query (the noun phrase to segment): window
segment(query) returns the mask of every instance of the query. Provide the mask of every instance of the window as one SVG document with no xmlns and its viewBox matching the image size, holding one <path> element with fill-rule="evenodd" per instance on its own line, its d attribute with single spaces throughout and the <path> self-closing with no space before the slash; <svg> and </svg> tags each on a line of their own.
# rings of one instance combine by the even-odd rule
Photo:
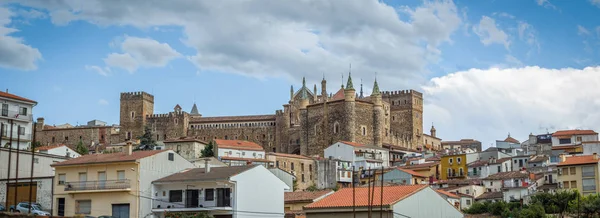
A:
<svg viewBox="0 0 600 218">
<path fill-rule="evenodd" d="M 466 189 L 465 194 L 469 194 L 470 190 L 468 189 Z"/>
<path fill-rule="evenodd" d="M 34 163 L 39 163 L 39 159 L 38 158 L 34 158 Z"/>
<path fill-rule="evenodd" d="M 120 170 L 118 171 L 117 172 L 117 179 L 120 180 L 125 180 L 125 172 L 124 170 Z"/>
<path fill-rule="evenodd" d="M 362 135 L 365 136 L 366 136 L 366 127 L 363 126 L 362 129 Z"/>
<path fill-rule="evenodd" d="M 461 158 L 459 156 L 457 159 L 457 163 L 460 164 L 461 164 Z"/>
<path fill-rule="evenodd" d="M 594 191 L 596 190 L 596 186 L 595 179 L 583 179 L 582 182 L 583 187 L 583 191 Z"/>
<path fill-rule="evenodd" d="M 19 115 L 21 115 L 26 116 L 27 114 L 27 108 L 23 107 L 22 106 L 19 110 Z"/>
<path fill-rule="evenodd" d="M 392 120 L 395 121 L 395 116 L 392 116 Z"/>
<path fill-rule="evenodd" d="M 86 182 L 87 180 L 87 173 L 79 173 L 79 181 L 82 182 Z"/>
<path fill-rule="evenodd" d="M 182 190 L 170 190 L 169 193 L 169 202 L 182 202 Z"/>
<path fill-rule="evenodd" d="M 339 123 L 335 122 L 337 123 L 334 123 L 334 126 L 333 133 L 338 133 L 339 131 Z"/>
<path fill-rule="evenodd" d="M 312 172 L 312 164 L 309 164 L 309 172 Z"/>
<path fill-rule="evenodd" d="M 131 132 L 127 132 L 127 137 L 126 138 L 127 140 L 131 139 L 132 135 L 131 137 Z"/>
<path fill-rule="evenodd" d="M 462 176 L 463 176 L 464 173 L 463 168 L 459 168 L 459 175 Z"/>
<path fill-rule="evenodd" d="M 593 166 L 583 166 L 582 169 L 582 176 L 585 177 L 595 177 L 595 171 Z"/>
<path fill-rule="evenodd" d="M 569 189 L 569 182 L 568 181 L 564 181 L 563 184 L 563 188 L 565 189 Z"/>
<path fill-rule="evenodd" d="M 279 165 L 279 161 L 276 161 L 276 166 L 278 169 Z"/>
<path fill-rule="evenodd" d="M 576 175 L 576 168 L 574 167 L 570 167 L 570 175 Z"/>
<path fill-rule="evenodd" d="M 471 200 L 466 200 L 466 204 L 469 205 L 471 205 Z"/>
<path fill-rule="evenodd" d="M 23 127 L 19 126 L 18 129 L 18 134 L 21 135 L 25 135 L 25 127 Z"/>
<path fill-rule="evenodd" d="M 565 175 L 569 175 L 568 167 L 566 167 L 562 169 L 562 173 Z"/>
<path fill-rule="evenodd" d="M 66 174 L 58 174 L 58 185 L 64 185 L 66 180 Z"/>
<path fill-rule="evenodd" d="M 135 112 L 132 111 L 131 114 L 131 119 L 134 119 L 135 117 Z"/>
<path fill-rule="evenodd" d="M 570 184 L 572 189 L 577 189 L 577 181 L 571 181 Z"/>
<path fill-rule="evenodd" d="M 577 136 L 576 138 L 576 142 L 581 142 L 582 141 L 582 137 L 581 136 Z"/>
<path fill-rule="evenodd" d="M 91 200 L 79 200 L 77 201 L 76 202 L 76 214 L 91 214 Z"/>
<path fill-rule="evenodd" d="M 205 192 L 205 201 L 214 201 L 214 189 L 206 189 Z"/>
<path fill-rule="evenodd" d="M 68 141 L 69 137 L 67 136 L 64 137 L 65 141 Z"/>
<path fill-rule="evenodd" d="M 294 163 L 291 163 L 291 170 L 294 170 Z"/>
<path fill-rule="evenodd" d="M 304 165 L 304 163 L 301 163 L 301 171 L 304 171 L 305 170 Z"/>
<path fill-rule="evenodd" d="M 446 177 L 451 177 L 452 175 L 452 169 L 448 168 L 450 169 L 447 169 L 448 173 L 447 171 L 448 176 Z"/>
<path fill-rule="evenodd" d="M 168 156 L 168 160 L 170 161 L 174 161 L 174 153 L 169 153 Z"/>
<path fill-rule="evenodd" d="M 453 164 L 453 158 L 449 158 L 449 164 Z"/>
<path fill-rule="evenodd" d="M 303 174 L 302 173 L 301 178 L 302 180 L 300 181 L 305 182 L 305 175 Z"/>
<path fill-rule="evenodd" d="M 570 144 L 571 143 L 571 139 L 569 138 L 565 138 L 567 139 L 559 139 L 559 144 Z"/>
<path fill-rule="evenodd" d="M 8 104 L 2 104 L 2 116 L 8 116 Z"/>
<path fill-rule="evenodd" d="M 501 165 L 497 166 L 497 172 L 501 172 L 501 166 L 499 166 Z"/>
</svg>

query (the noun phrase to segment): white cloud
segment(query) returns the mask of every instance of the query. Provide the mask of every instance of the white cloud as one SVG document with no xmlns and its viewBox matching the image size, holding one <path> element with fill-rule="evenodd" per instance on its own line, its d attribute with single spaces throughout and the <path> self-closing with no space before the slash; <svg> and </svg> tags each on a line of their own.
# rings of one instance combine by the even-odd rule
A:
<svg viewBox="0 0 600 218">
<path fill-rule="evenodd" d="M 590 0 L 590 2 L 592 5 L 596 5 L 594 6 L 600 7 L 600 0 Z"/>
<path fill-rule="evenodd" d="M 473 31 L 479 36 L 482 43 L 487 46 L 494 43 L 503 44 L 507 50 L 509 49 L 510 43 L 508 36 L 504 31 L 498 28 L 494 19 L 487 16 L 483 16 L 478 25 L 473 26 Z"/>
<path fill-rule="evenodd" d="M 539 6 L 543 6 L 543 7 L 552 9 L 557 10 L 559 10 L 555 5 L 551 4 L 549 0 L 536 0 L 536 1 Z M 597 1 L 599 0 L 594 0 Z"/>
<path fill-rule="evenodd" d="M 505 60 L 510 66 L 517 67 L 523 66 L 523 64 L 520 60 L 515 57 L 511 55 L 506 55 L 505 58 Z"/>
<path fill-rule="evenodd" d="M 116 67 L 124 69 L 132 73 L 136 71 L 140 67 L 164 67 L 172 60 L 181 56 L 181 54 L 176 51 L 166 43 L 161 43 L 153 39 L 125 36 L 124 41 L 114 40 L 109 43 L 109 47 L 115 47 L 118 42 L 121 49 L 124 53 L 110 53 L 104 60 L 107 65 L 111 67 Z M 96 69 L 100 74 L 105 75 Z"/>
<path fill-rule="evenodd" d="M 38 49 L 24 43 L 22 38 L 10 36 L 10 34 L 19 30 L 7 26 L 11 23 L 11 17 L 16 15 L 8 9 L 0 7 L 0 55 L 0 67 L 11 68 L 22 70 L 33 70 L 37 69 L 36 62 L 42 59 L 42 56 Z"/>
<path fill-rule="evenodd" d="M 518 21 L 518 25 L 517 28 L 520 41 L 521 40 L 525 42 L 530 46 L 532 47 L 532 51 L 528 52 L 528 56 L 535 49 L 538 53 L 540 49 L 540 45 L 537 39 L 537 32 L 533 27 L 533 26 L 523 21 Z"/>
<path fill-rule="evenodd" d="M 423 87 L 426 101 L 424 107 L 425 118 L 424 123 L 434 122 L 439 135 L 444 139 L 451 140 L 463 138 L 475 138 L 483 141 L 487 145 L 497 139 L 504 139 L 509 131 L 512 136 L 520 140 L 524 140 L 530 132 L 537 133 L 545 133 L 547 127 L 551 132 L 560 129 L 584 128 L 599 129 L 600 125 L 600 93 L 596 90 L 600 85 L 600 67 L 590 67 L 583 69 L 548 69 L 537 67 L 525 67 L 523 68 L 495 69 L 474 69 L 454 73 L 441 77 L 433 78 L 428 84 Z M 476 125 L 483 128 L 471 128 Z"/>
<path fill-rule="evenodd" d="M 110 68 L 106 67 L 102 68 L 102 67 L 90 65 L 86 65 L 85 68 L 87 70 L 93 71 L 101 75 L 106 76 L 111 72 Z"/>
<path fill-rule="evenodd" d="M 99 99 L 98 104 L 99 105 L 100 105 L 104 106 L 109 104 L 109 102 L 107 100 L 103 99 Z"/>
<path fill-rule="evenodd" d="M 580 25 L 577 25 L 578 33 L 578 35 L 590 35 L 590 31 L 584 27 Z"/>
<path fill-rule="evenodd" d="M 255 77 L 282 76 L 298 81 L 305 74 L 308 80 L 319 81 L 323 73 L 335 83 L 341 71 L 346 71 L 348 64 L 352 63 L 357 77 L 371 78 L 376 71 L 384 84 L 395 86 L 413 84 L 415 80 L 424 80 L 423 75 L 428 64 L 436 62 L 441 52 L 437 47 L 443 42 L 452 42 L 451 35 L 462 25 L 462 19 L 452 1 L 425 2 L 422 6 L 413 8 L 399 7 L 395 8 L 377 0 L 360 0 L 332 2 L 316 0 L 299 1 L 292 4 L 281 1 L 258 0 L 236 1 L 179 1 L 175 3 L 159 0 L 135 0 L 115 2 L 99 1 L 57 1 L 22 2 L 34 8 L 42 8 L 48 11 L 53 21 L 58 24 L 67 24 L 72 21 L 81 20 L 100 25 L 129 25 L 141 28 L 182 27 L 184 37 L 182 42 L 196 50 L 196 54 L 187 57 L 201 71 L 207 70 L 241 74 Z M 130 52 L 132 58 L 151 58 L 137 56 Z M 167 58 L 172 58 L 175 53 L 168 53 Z M 150 62 L 161 65 L 165 62 Z M 142 68 L 147 63 L 138 63 Z"/>
</svg>

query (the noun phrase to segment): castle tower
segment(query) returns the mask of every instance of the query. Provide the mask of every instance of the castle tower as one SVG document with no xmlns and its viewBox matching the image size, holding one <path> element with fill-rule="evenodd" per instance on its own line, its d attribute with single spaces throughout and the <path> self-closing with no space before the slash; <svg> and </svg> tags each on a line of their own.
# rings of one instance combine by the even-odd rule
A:
<svg viewBox="0 0 600 218">
<path fill-rule="evenodd" d="M 376 146 L 382 147 L 383 141 L 383 137 L 384 113 L 381 93 L 380 93 L 378 85 L 376 78 L 375 80 L 373 88 L 373 93 L 371 94 L 371 98 L 373 102 L 373 144 Z M 362 90 L 362 83 L 361 88 Z"/>
<path fill-rule="evenodd" d="M 318 102 L 317 88 L 316 84 L 314 84 L 313 99 L 315 103 Z"/>
<path fill-rule="evenodd" d="M 326 89 L 326 81 L 324 76 L 321 82 L 321 94 L 322 102 L 326 102 L 328 99 L 328 95 Z"/>
<path fill-rule="evenodd" d="M 345 134 L 343 138 L 354 143 L 355 139 L 356 129 L 355 123 L 356 115 L 355 108 L 355 104 L 356 92 L 353 86 L 351 75 L 350 71 L 348 78 L 347 84 L 345 90 L 344 88 L 345 101 L 344 103 L 345 113 L 347 121 L 344 127 L 343 133 Z"/>
<path fill-rule="evenodd" d="M 293 85 L 291 85 L 290 92 L 290 102 L 293 102 L 294 90 Z"/>
<path fill-rule="evenodd" d="M 182 108 L 178 103 L 174 108 L 174 112 L 179 113 L 181 113 L 182 109 Z"/>
<path fill-rule="evenodd" d="M 300 114 L 300 125 L 301 129 L 300 142 L 300 154 L 303 155 L 308 155 L 308 124 L 308 120 L 307 118 L 308 114 L 307 107 L 309 103 L 309 100 L 305 88 L 303 88 L 301 92 L 301 99 L 299 104 Z"/>
<path fill-rule="evenodd" d="M 430 130 L 430 134 L 432 137 L 436 137 L 436 130 L 433 124 L 432 125 L 432 126 Z"/>
<path fill-rule="evenodd" d="M 145 125 L 148 123 L 146 117 L 153 114 L 154 96 L 145 92 L 127 92 L 125 93 L 121 93 L 120 98 L 120 141 L 124 141 L 137 138 L 143 134 Z"/>
</svg>

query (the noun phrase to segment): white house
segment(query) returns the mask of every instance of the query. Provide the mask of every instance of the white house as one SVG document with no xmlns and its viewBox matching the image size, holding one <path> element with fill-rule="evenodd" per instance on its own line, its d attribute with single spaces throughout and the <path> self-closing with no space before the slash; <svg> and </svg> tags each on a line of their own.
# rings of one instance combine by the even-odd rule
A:
<svg viewBox="0 0 600 218">
<path fill-rule="evenodd" d="M 332 157 L 339 160 L 352 162 L 353 166 L 355 166 L 355 169 L 377 169 L 383 167 L 389 167 L 389 152 L 387 149 L 380 147 L 352 142 L 341 141 L 336 143 L 335 143 L 324 150 L 324 157 Z"/>
<path fill-rule="evenodd" d="M 219 159 L 223 162 L 231 166 L 241 166 L 246 165 L 249 163 L 256 164 L 260 164 L 268 168 L 271 161 L 266 159 L 266 155 L 263 147 L 253 142 L 241 140 L 227 140 L 215 139 L 216 149 L 216 154 Z"/>
<path fill-rule="evenodd" d="M 560 130 L 552 134 L 552 146 L 566 145 L 579 144 L 583 143 L 583 142 L 598 141 L 598 133 L 592 130 Z"/>
<path fill-rule="evenodd" d="M 50 146 L 43 146 L 35 149 L 40 153 L 49 154 L 66 157 L 69 158 L 76 158 L 81 156 L 81 155 L 72 149 L 65 145 L 54 145 Z"/>
<path fill-rule="evenodd" d="M 541 167 L 545 167 L 549 165 L 550 164 L 550 160 L 548 156 L 539 155 L 533 157 L 528 161 L 527 168 Z"/>
<path fill-rule="evenodd" d="M 517 171 L 513 171 L 509 172 L 503 172 L 495 174 L 483 179 L 484 181 L 484 185 L 489 192 L 496 192 L 503 191 L 503 198 L 505 202 L 515 201 L 522 200 L 520 199 L 526 200 L 526 197 L 534 193 L 536 189 L 535 182 L 530 180 L 530 174 L 525 172 Z"/>
<path fill-rule="evenodd" d="M 12 94 L 7 92 L 0 91 L 0 147 L 5 147 L 10 144 L 13 148 L 28 149 L 30 146 L 32 141 L 33 125 L 33 120 L 32 109 L 38 102 Z"/>
<path fill-rule="evenodd" d="M 457 195 L 453 193 L 448 192 L 443 190 L 436 190 L 440 195 L 452 205 L 458 208 L 462 207 L 461 206 L 461 198 Z"/>
<path fill-rule="evenodd" d="M 153 198 L 152 212 L 159 217 L 164 217 L 164 212 L 207 212 L 215 217 L 251 218 L 258 217 L 284 217 L 284 191 L 291 188 L 260 164 L 243 166 L 194 168 L 159 179 L 152 182 L 153 190 L 157 197 Z"/>
<path fill-rule="evenodd" d="M 402 217 L 425 218 L 435 217 L 456 218 L 464 217 L 460 210 L 452 205 L 434 190 L 427 185 L 401 185 L 399 186 L 392 186 L 376 187 L 376 191 L 371 193 L 373 197 L 372 210 L 372 217 Z M 368 217 L 368 187 L 357 187 L 353 192 L 353 188 L 343 188 L 328 196 L 304 207 L 304 211 L 307 218 L 353 217 L 353 197 L 356 201 L 354 202 L 356 214 L 356 217 Z M 383 199 L 381 194 L 383 192 Z"/>
<path fill-rule="evenodd" d="M 530 158 L 530 156 L 528 155 L 519 155 L 517 156 L 513 156 L 512 159 L 512 171 L 520 171 L 527 167 L 529 165 L 527 165 Z"/>
<path fill-rule="evenodd" d="M 18 167 L 18 184 L 20 187 L 32 185 L 32 195 L 36 197 L 32 201 L 40 203 L 43 208 L 52 208 L 52 195 L 53 179 L 55 175 L 55 170 L 49 165 L 64 161 L 68 159 L 67 157 L 40 153 L 35 153 L 33 161 L 33 177 L 31 175 L 32 157 L 31 152 L 26 152 L 20 151 L 17 165 L 17 153 L 13 149 L 11 153 L 10 174 L 11 183 L 14 184 L 14 180 L 17 176 L 16 171 Z M 0 148 L 0 204 L 5 205 L 14 205 L 14 195 L 17 194 L 17 202 L 29 201 L 29 188 L 19 189 L 15 192 L 15 186 L 11 185 L 8 191 L 7 178 L 9 167 L 8 161 L 9 159 L 9 149 L 5 148 Z M 32 177 L 33 183 L 30 182 Z"/>
<path fill-rule="evenodd" d="M 505 172 L 512 171 L 512 157 L 506 157 L 501 159 L 491 158 L 488 160 L 479 160 L 471 163 L 467 165 L 468 169 L 468 174 L 470 178 L 484 178 L 496 174 L 500 172 Z"/>
</svg>

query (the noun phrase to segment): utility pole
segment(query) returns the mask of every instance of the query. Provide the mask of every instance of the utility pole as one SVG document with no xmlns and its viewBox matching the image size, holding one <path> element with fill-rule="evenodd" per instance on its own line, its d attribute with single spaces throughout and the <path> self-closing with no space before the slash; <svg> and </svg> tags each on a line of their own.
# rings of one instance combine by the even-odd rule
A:
<svg viewBox="0 0 600 218">
<path fill-rule="evenodd" d="M 32 200 L 33 182 L 34 166 L 35 150 L 35 146 L 36 122 L 33 122 L 33 133 L 31 141 L 32 141 L 31 146 L 31 168 L 30 175 L 29 194 L 29 202 L 33 202 Z M 31 214 L 31 210 L 32 208 L 30 205 L 29 210 L 29 214 Z"/>
<path fill-rule="evenodd" d="M 355 180 L 354 182 L 355 176 L 355 167 L 353 164 L 352 169 L 352 179 L 351 177 L 352 183 L 353 199 L 353 217 L 356 218 L 356 213 L 355 206 L 356 208 L 355 201 L 355 197 L 356 199 L 355 192 Z"/>
<path fill-rule="evenodd" d="M 381 179 L 380 196 L 380 218 L 383 218 L 383 194 L 384 178 L 384 168 L 382 165 L 381 171 L 382 169 L 381 174 Z"/>
<path fill-rule="evenodd" d="M 369 176 L 367 181 L 368 187 L 367 191 L 368 190 L 367 194 L 368 194 L 367 208 L 368 212 L 368 218 L 372 218 L 371 217 L 370 202 L 371 194 L 370 195 L 371 187 L 370 189 L 371 185 L 370 177 Z M 370 168 L 369 167 L 367 172 L 369 172 L 369 173 L 366 174 L 369 174 L 370 173 Z"/>
<path fill-rule="evenodd" d="M 16 161 L 15 168 L 16 166 L 15 173 L 15 197 L 14 195 L 15 208 L 16 210 L 18 192 L 18 188 L 17 183 L 18 185 L 18 180 L 19 162 L 19 158 L 20 140 L 20 136 L 21 132 L 20 129 L 20 125 L 18 125 L 17 132 L 17 136 Z"/>
<path fill-rule="evenodd" d="M 372 180 L 373 186 L 372 184 L 371 198 L 370 205 L 369 205 L 371 213 L 371 217 L 372 217 L 373 207 L 375 189 L 376 181 L 375 175 L 377 170 L 375 169 L 377 168 L 374 168 L 372 173 L 373 181 Z"/>
<path fill-rule="evenodd" d="M 9 147 L 9 151 L 8 156 L 9 154 L 8 163 L 8 172 L 7 179 L 8 189 L 7 193 L 10 192 L 11 189 L 10 184 L 10 175 L 12 159 L 12 144 L 13 122 L 14 121 L 10 120 L 10 129 L 9 144 L 8 142 Z M 14 184 L 14 188 L 16 192 L 16 185 L 16 184 Z M 14 203 L 16 208 L 16 202 L 13 202 L 13 205 Z M 10 205 L 6 205 L 9 207 L 10 207 Z M 8 199 L 7 197 L 7 201 L 8 203 Z M 15 197 L 16 195 L 16 193 L 15 192 Z M 8 198 L 8 195 L 7 196 Z"/>
</svg>

